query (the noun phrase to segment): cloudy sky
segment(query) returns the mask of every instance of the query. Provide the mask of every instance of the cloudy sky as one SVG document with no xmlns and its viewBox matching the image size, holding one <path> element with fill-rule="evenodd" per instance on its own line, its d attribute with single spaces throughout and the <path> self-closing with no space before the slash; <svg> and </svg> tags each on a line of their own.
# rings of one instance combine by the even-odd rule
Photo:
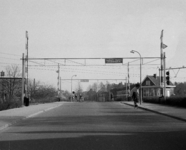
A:
<svg viewBox="0 0 186 150">
<path fill-rule="evenodd" d="M 140 55 L 130 53 L 130 50 L 135 50 L 139 52 L 142 57 L 160 57 L 160 38 L 161 30 L 164 30 L 163 42 L 168 46 L 164 51 L 167 57 L 166 62 L 167 68 L 172 67 L 179 67 L 186 66 L 185 56 L 186 38 L 186 0 L 16 0 L 0 0 L 0 56 L 1 60 L 0 69 L 3 70 L 6 65 L 19 64 L 21 69 L 21 62 L 20 60 L 22 53 L 25 53 L 25 32 L 28 31 L 29 39 L 29 58 L 86 58 L 129 57 L 137 57 Z M 127 75 L 127 65 L 111 66 L 72 66 L 85 62 L 85 60 L 71 61 L 71 66 L 60 66 L 62 79 L 69 79 L 76 74 L 78 79 L 88 78 L 97 79 L 124 79 Z M 65 63 L 64 60 L 41 61 L 35 60 L 29 63 L 29 77 L 43 82 L 49 84 L 57 85 L 57 63 Z M 143 60 L 147 65 L 143 65 L 143 78 L 147 75 L 158 74 L 158 68 L 161 60 Z M 125 63 L 130 62 L 130 82 L 139 82 L 139 61 L 129 60 L 124 60 Z M 172 81 L 186 81 L 186 69 L 181 69 L 177 75 L 177 70 L 171 70 L 171 77 Z M 70 90 L 70 81 L 62 81 L 62 89 Z M 104 65 L 104 60 L 97 62 L 95 59 L 94 64 Z M 47 64 L 53 66 L 38 66 L 38 63 Z M 111 82 L 121 82 L 119 80 Z M 84 85 L 89 83 L 81 83 Z M 147 63 L 151 61 L 153 63 Z"/>
</svg>

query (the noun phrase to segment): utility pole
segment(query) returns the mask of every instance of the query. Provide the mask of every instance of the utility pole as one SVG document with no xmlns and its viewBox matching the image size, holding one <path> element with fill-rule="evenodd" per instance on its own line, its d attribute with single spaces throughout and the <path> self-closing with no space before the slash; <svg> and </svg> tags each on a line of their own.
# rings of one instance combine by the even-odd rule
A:
<svg viewBox="0 0 186 150">
<path fill-rule="evenodd" d="M 130 81 L 129 68 L 129 62 L 128 65 L 128 84 L 129 88 L 128 88 L 130 92 Z"/>
<path fill-rule="evenodd" d="M 160 87 L 164 87 L 161 93 L 164 93 L 161 95 L 165 96 L 166 92 L 165 94 L 165 67 L 166 69 L 165 64 L 165 53 L 163 53 L 163 49 L 164 49 L 168 46 L 164 44 L 163 41 L 163 31 L 162 29 L 160 39 L 161 43 L 160 44 L 160 48 L 161 62 L 161 69 L 160 67 L 161 71 L 160 74 L 161 74 L 160 81 L 161 79 L 160 86 Z"/>
<path fill-rule="evenodd" d="M 25 74 L 25 70 L 24 61 L 25 63 L 24 56 L 24 52 L 22 55 L 22 107 L 24 104 L 24 98 L 25 94 L 24 96 L 25 92 L 24 94 L 25 90 L 25 76 L 24 78 Z"/>
<path fill-rule="evenodd" d="M 61 76 L 60 78 L 60 95 L 61 93 Z"/>
<path fill-rule="evenodd" d="M 59 98 L 60 88 L 60 67 L 58 62 L 58 70 L 57 71 L 58 75 L 57 80 L 58 78 L 57 86 L 58 92 L 58 96 Z"/>
<path fill-rule="evenodd" d="M 160 59 L 161 66 L 160 66 L 160 87 L 162 87 L 163 84 L 163 48 L 162 48 L 162 44 L 163 44 L 163 30 L 161 31 L 161 36 L 160 36 L 160 57 L 161 59 Z M 163 90 L 161 90 L 161 94 L 164 95 L 164 93 Z M 161 88 L 162 89 L 162 88 Z"/>
<path fill-rule="evenodd" d="M 166 68 L 165 70 L 166 66 L 166 60 L 165 51 L 164 54 L 164 58 L 163 56 L 164 60 L 163 58 L 164 62 L 164 100 L 166 100 Z"/>
<path fill-rule="evenodd" d="M 27 66 L 26 71 L 27 75 L 26 86 L 26 95 L 28 99 L 28 38 L 29 40 L 28 35 L 28 31 L 26 31 L 26 53 L 27 51 L 26 60 Z"/>
<path fill-rule="evenodd" d="M 128 81 L 126 76 L 126 94 L 125 92 L 126 96 L 126 101 L 128 98 Z"/>
<path fill-rule="evenodd" d="M 35 83 L 35 79 L 34 77 L 33 86 L 33 95 L 35 95 L 35 85 L 36 87 Z"/>
</svg>

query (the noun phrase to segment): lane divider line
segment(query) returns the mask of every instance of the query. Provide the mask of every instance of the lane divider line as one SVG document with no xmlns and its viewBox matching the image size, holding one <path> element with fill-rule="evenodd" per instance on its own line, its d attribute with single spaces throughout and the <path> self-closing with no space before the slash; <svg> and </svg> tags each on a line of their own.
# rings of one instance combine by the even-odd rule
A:
<svg viewBox="0 0 186 150">
<path fill-rule="evenodd" d="M 40 114 L 44 112 L 43 110 L 38 112 L 37 112 L 26 117 L 26 118 L 30 118 Z"/>
<path fill-rule="evenodd" d="M 48 108 L 40 111 L 32 114 L 23 118 L 18 120 L 11 123 L 8 123 L 1 127 L 0 126 L 0 131 L 5 129 L 10 126 L 16 123 L 21 120 L 25 120 L 26 119 L 31 118 L 38 115 L 42 113 L 53 109 L 59 107 L 63 105 L 63 102 L 62 104 Z"/>
</svg>

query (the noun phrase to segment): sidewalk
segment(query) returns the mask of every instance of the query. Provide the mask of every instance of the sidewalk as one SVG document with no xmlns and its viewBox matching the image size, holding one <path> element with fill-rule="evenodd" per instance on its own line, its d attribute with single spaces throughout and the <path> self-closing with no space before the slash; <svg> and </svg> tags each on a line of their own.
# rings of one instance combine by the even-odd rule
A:
<svg viewBox="0 0 186 150">
<path fill-rule="evenodd" d="M 150 111 L 156 113 L 160 114 L 176 119 L 183 121 L 185 121 L 186 123 L 186 108 L 183 108 L 168 106 L 158 104 L 154 104 L 148 103 L 143 102 L 141 105 L 139 103 L 138 107 L 142 109 Z M 134 103 L 132 101 L 128 102 L 129 101 L 125 102 L 121 102 L 127 105 L 129 105 L 133 107 L 134 107 Z"/>
<path fill-rule="evenodd" d="M 35 105 L 31 105 L 27 107 L 16 108 L 2 111 L 0 111 L 0 131 L 6 128 L 11 125 L 12 125 L 21 120 L 33 117 L 39 114 L 50 110 L 58 107 L 60 106 L 65 102 L 56 102 L 54 103 L 50 103 Z"/>
</svg>

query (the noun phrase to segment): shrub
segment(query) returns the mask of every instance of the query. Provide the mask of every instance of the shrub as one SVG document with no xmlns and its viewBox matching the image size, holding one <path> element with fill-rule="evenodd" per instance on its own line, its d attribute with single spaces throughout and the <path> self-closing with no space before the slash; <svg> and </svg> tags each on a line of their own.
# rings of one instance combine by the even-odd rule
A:
<svg viewBox="0 0 186 150">
<path fill-rule="evenodd" d="M 173 106 L 186 107 L 186 97 L 178 96 L 174 96 L 170 97 L 167 97 L 165 101 L 164 98 L 154 97 L 147 98 L 143 98 L 143 101 L 146 102 L 151 103 L 155 103 L 167 105 Z"/>
<path fill-rule="evenodd" d="M 22 106 L 22 102 L 20 101 L 9 101 L 2 103 L 1 101 L 0 106 L 0 111 L 3 110 L 12 109 L 13 108 L 17 108 Z"/>
</svg>

